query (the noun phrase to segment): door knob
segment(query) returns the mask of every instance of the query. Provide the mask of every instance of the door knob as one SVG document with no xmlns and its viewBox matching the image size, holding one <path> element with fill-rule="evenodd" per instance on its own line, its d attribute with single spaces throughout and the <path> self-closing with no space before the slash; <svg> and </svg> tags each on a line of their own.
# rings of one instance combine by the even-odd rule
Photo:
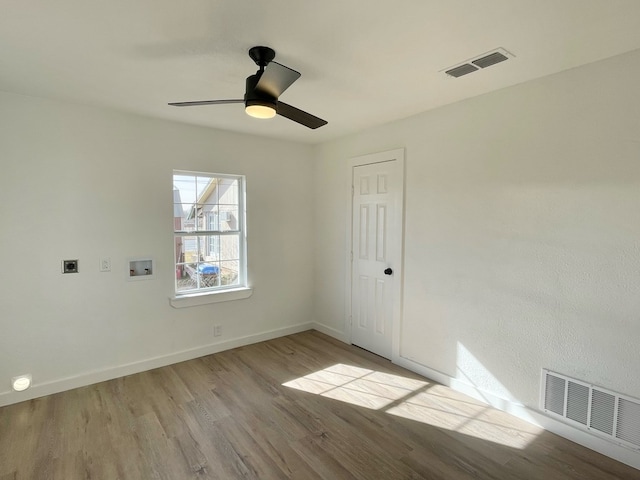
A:
<svg viewBox="0 0 640 480">
<path fill-rule="evenodd" d="M 387 275 L 391 275 L 393 274 L 393 270 L 391 268 L 387 268 L 384 270 L 384 274 Z"/>
</svg>

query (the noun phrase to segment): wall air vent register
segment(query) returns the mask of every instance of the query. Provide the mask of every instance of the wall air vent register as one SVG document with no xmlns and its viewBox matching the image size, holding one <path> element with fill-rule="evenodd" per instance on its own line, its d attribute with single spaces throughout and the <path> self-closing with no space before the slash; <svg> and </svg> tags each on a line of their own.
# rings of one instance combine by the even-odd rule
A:
<svg viewBox="0 0 640 480">
<path fill-rule="evenodd" d="M 621 445 L 640 451 L 640 400 L 630 397 L 560 374 L 543 369 L 542 376 L 541 408 L 548 414 L 555 417 L 559 417 L 565 422 L 578 428 L 607 438 Z"/>
</svg>

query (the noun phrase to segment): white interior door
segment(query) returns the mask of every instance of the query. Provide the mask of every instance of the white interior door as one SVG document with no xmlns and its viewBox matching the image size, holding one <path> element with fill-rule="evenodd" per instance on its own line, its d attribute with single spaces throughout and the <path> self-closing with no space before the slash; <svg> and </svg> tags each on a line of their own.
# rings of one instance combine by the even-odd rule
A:
<svg viewBox="0 0 640 480">
<path fill-rule="evenodd" d="M 402 222 L 402 171 L 399 160 L 392 160 L 353 167 L 352 184 L 353 199 L 352 204 L 351 337 L 352 343 L 391 360 L 396 303 L 401 299 L 396 298 L 400 281 Z"/>
</svg>

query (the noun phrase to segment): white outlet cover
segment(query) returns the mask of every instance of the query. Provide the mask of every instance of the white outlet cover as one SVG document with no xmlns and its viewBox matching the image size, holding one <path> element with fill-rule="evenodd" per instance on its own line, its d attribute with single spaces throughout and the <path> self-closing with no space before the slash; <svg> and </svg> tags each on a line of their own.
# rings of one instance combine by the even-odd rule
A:
<svg viewBox="0 0 640 480">
<path fill-rule="evenodd" d="M 110 272 L 111 270 L 111 262 L 110 258 L 102 258 L 101 260 L 100 258 L 100 263 L 99 270 L 102 272 Z"/>
</svg>

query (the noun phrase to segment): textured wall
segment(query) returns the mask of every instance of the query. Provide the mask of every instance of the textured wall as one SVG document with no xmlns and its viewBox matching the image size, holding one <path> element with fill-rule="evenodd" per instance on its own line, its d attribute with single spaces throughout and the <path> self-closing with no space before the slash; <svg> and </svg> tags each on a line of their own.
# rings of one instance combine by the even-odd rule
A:
<svg viewBox="0 0 640 480">
<path fill-rule="evenodd" d="M 312 315 L 312 262 L 309 252 L 312 241 L 312 197 L 307 193 L 311 177 L 311 147 L 176 124 L 16 95 L 0 94 L 0 217 L 2 221 L 0 244 L 4 265 L 0 281 L 0 394 L 8 393 L 10 377 L 30 371 L 36 385 L 155 358 L 211 344 L 309 322 Z M 244 174 L 247 179 L 249 278 L 255 292 L 249 299 L 181 309 L 172 308 L 168 300 L 174 289 L 173 240 L 172 169 Z M 154 280 L 127 282 L 128 257 L 152 255 L 156 262 Z M 79 259 L 79 274 L 61 275 L 61 259 Z M 104 274 L 98 270 L 100 257 L 111 257 L 112 271 Z M 213 324 L 222 324 L 223 337 L 213 338 Z"/>
<path fill-rule="evenodd" d="M 640 51 L 631 53 L 465 101 L 341 139 L 318 147 L 315 167 L 317 236 L 316 249 L 316 319 L 325 326 L 344 333 L 346 206 L 346 158 L 405 146 L 406 150 L 404 311 L 400 355 L 504 398 L 513 399 L 534 407 L 538 404 L 540 369 L 546 367 L 640 398 L 637 341 L 640 335 L 640 92 L 636 83 L 640 73 Z M 339 196 L 326 198 L 329 191 L 338 192 Z"/>
</svg>

